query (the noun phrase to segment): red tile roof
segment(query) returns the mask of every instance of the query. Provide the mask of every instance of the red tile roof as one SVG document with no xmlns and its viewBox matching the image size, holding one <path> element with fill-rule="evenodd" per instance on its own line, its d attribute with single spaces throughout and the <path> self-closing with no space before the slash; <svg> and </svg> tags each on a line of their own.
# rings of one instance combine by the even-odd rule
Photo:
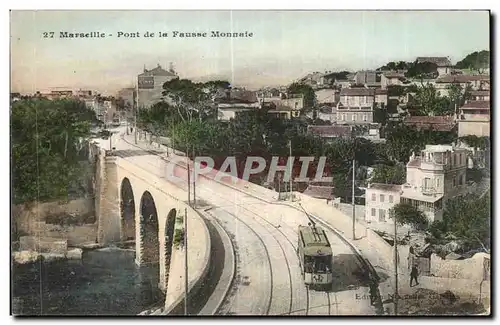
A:
<svg viewBox="0 0 500 325">
<path fill-rule="evenodd" d="M 485 80 L 489 80 L 489 75 L 446 75 L 439 77 L 436 79 L 436 83 L 465 83 L 475 81 Z"/>
<path fill-rule="evenodd" d="M 340 95 L 343 96 L 373 96 L 375 95 L 375 91 L 374 89 L 362 88 L 342 88 L 340 92 Z"/>
<path fill-rule="evenodd" d="M 399 192 L 401 189 L 401 185 L 393 184 L 376 183 L 373 183 L 369 184 L 369 189 L 374 189 L 386 191 Z"/>
<path fill-rule="evenodd" d="M 418 57 L 417 60 L 418 63 L 430 62 L 435 64 L 439 67 L 450 66 L 452 65 L 450 61 L 447 57 Z"/>
<path fill-rule="evenodd" d="M 477 108 L 490 109 L 490 101 L 470 101 L 466 103 L 460 108 Z"/>
<path fill-rule="evenodd" d="M 409 116 L 404 119 L 404 124 L 409 125 L 415 126 L 419 129 L 430 129 L 438 131 L 451 131 L 455 127 L 455 123 L 453 117 L 449 116 Z"/>
<path fill-rule="evenodd" d="M 308 132 L 318 135 L 321 137 L 336 137 L 347 136 L 351 135 L 351 129 L 349 126 L 331 125 L 309 125 L 308 128 Z"/>
</svg>

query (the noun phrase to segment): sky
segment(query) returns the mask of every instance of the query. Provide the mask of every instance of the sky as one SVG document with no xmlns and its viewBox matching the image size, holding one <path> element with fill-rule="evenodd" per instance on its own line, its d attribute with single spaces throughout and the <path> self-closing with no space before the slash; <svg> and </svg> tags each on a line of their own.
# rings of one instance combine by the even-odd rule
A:
<svg viewBox="0 0 500 325">
<path fill-rule="evenodd" d="M 171 61 L 180 77 L 200 81 L 215 79 L 226 79 L 236 86 L 244 86 L 250 89 L 266 86 L 285 85 L 311 72 L 373 69 L 395 60 L 413 61 L 417 56 L 449 56 L 454 63 L 474 51 L 489 50 L 489 12 L 484 11 L 137 11 L 11 11 L 11 91 L 25 93 L 49 91 L 55 88 L 92 89 L 107 95 L 115 95 L 120 88 L 135 86 L 136 76 L 146 68 L 151 69 L 159 64 L 166 69 Z M 172 32 L 207 32 L 209 37 L 212 31 L 253 33 L 253 37 L 239 38 L 174 38 Z M 60 38 L 60 32 L 76 33 L 105 32 L 105 38 L 86 38 L 76 39 Z M 119 33 L 139 33 L 139 37 L 117 37 Z M 54 32 L 53 38 L 44 38 L 44 33 Z M 153 32 L 155 37 L 143 37 L 146 32 Z M 167 33 L 169 37 L 158 37 L 160 32 Z"/>
</svg>

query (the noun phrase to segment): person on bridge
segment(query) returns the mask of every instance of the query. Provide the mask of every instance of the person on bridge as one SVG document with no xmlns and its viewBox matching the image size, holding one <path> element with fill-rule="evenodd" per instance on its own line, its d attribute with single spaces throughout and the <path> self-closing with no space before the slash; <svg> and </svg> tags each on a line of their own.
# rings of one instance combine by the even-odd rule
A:
<svg viewBox="0 0 500 325">
<path fill-rule="evenodd" d="M 414 286 L 413 285 L 413 280 L 415 280 L 417 286 L 418 284 L 419 286 L 418 279 L 418 270 L 416 265 L 413 265 L 412 270 L 411 268 L 410 279 L 410 287 Z"/>
</svg>

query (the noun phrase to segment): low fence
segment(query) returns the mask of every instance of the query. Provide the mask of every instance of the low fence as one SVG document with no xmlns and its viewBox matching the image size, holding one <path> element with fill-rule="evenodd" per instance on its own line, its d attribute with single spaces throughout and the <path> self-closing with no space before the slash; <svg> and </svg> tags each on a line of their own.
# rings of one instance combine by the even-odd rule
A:
<svg viewBox="0 0 500 325">
<path fill-rule="evenodd" d="M 490 276 L 490 269 L 489 264 L 490 258 L 490 254 L 484 253 L 477 253 L 470 258 L 462 260 L 447 260 L 441 258 L 435 254 L 432 254 L 430 258 L 430 273 L 437 277 L 464 279 L 468 279 L 476 281 L 489 280 Z M 487 277 L 487 279 L 483 278 Z"/>
</svg>

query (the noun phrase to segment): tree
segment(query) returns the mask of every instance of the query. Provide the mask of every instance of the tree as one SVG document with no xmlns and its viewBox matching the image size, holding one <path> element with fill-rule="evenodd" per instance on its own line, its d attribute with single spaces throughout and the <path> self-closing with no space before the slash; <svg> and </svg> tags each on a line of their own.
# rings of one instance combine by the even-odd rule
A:
<svg viewBox="0 0 500 325">
<path fill-rule="evenodd" d="M 11 108 L 12 160 L 13 196 L 16 203 L 64 198 L 71 194 L 75 187 L 79 187 L 83 172 L 80 161 L 86 158 L 84 154 L 85 142 L 90 136 L 90 130 L 92 123 L 96 121 L 95 113 L 80 101 L 63 99 L 51 101 L 44 99 L 25 99 L 14 102 Z"/>
<path fill-rule="evenodd" d="M 481 73 L 483 69 L 489 68 L 490 64 L 490 52 L 486 50 L 476 51 L 467 55 L 465 58 L 457 62 L 454 68 L 461 69 L 466 69 L 475 70 Z"/>
<path fill-rule="evenodd" d="M 406 73 L 406 77 L 411 78 L 416 78 L 420 79 L 428 77 L 434 77 L 437 73 L 437 66 L 435 63 L 429 62 L 423 62 L 419 63 L 415 61 L 414 63 L 409 66 L 407 71 Z"/>
<path fill-rule="evenodd" d="M 423 115 L 435 116 L 440 115 L 448 115 L 454 113 L 454 106 L 451 104 L 449 99 L 445 97 L 440 97 L 434 86 L 431 84 L 422 84 L 422 87 L 419 87 L 414 97 L 415 106 L 419 108 L 419 109 Z"/>
<path fill-rule="evenodd" d="M 465 251 L 470 249 L 481 248 L 488 251 L 491 246 L 491 193 L 489 192 L 481 198 L 474 195 L 470 195 L 463 197 L 458 197 L 448 201 L 445 208 L 442 221 L 436 221 L 430 226 L 430 231 L 434 239 L 441 240 L 448 238 L 455 238 L 463 243 Z"/>
<path fill-rule="evenodd" d="M 371 179 L 371 183 L 395 184 L 404 184 L 406 181 L 406 169 L 404 165 L 400 164 L 397 164 L 393 166 L 383 165 L 376 165 L 373 172 Z"/>
<path fill-rule="evenodd" d="M 419 210 L 415 207 L 409 204 L 405 203 L 399 203 L 392 207 L 389 211 L 389 217 L 394 219 L 398 224 L 403 225 L 409 225 L 419 230 L 425 230 L 428 226 L 428 220 L 421 210 Z"/>
<path fill-rule="evenodd" d="M 297 83 L 292 83 L 288 88 L 287 90 L 289 94 L 302 94 L 304 97 L 304 109 L 306 110 L 310 109 L 314 107 L 316 102 L 316 96 L 314 91 L 311 86 L 303 84 Z"/>
</svg>

